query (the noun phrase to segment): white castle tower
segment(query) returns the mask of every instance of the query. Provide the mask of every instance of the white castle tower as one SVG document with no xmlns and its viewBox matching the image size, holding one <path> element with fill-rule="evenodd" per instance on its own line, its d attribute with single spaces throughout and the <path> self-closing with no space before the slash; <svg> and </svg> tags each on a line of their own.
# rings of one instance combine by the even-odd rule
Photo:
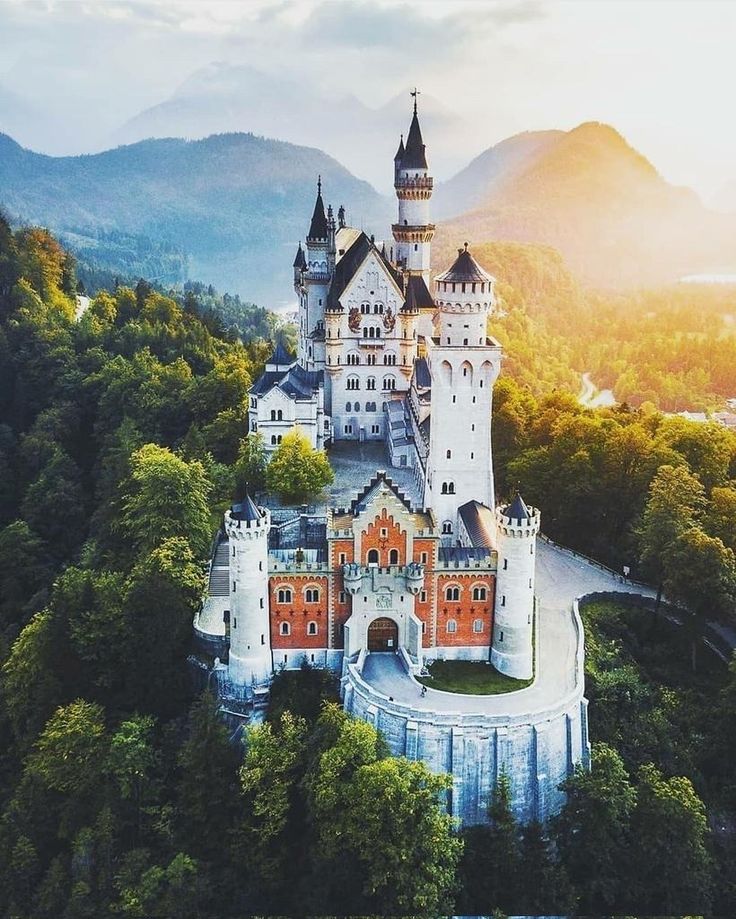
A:
<svg viewBox="0 0 736 919">
<path fill-rule="evenodd" d="M 440 313 L 437 336 L 428 352 L 432 381 L 430 445 L 424 506 L 433 508 L 447 542 L 453 544 L 457 530 L 458 509 L 468 501 L 475 500 L 493 509 L 494 499 L 491 436 L 491 411 L 493 386 L 501 368 L 501 349 L 497 342 L 487 337 L 486 328 L 488 317 L 494 306 L 493 278 L 481 268 L 469 252 L 466 243 L 450 269 L 435 278 L 435 301 Z"/>
<path fill-rule="evenodd" d="M 509 506 L 496 510 L 498 563 L 491 662 L 499 671 L 517 679 L 530 679 L 533 675 L 533 629 L 536 538 L 540 528 L 540 514 L 537 509 L 528 507 L 519 494 Z"/>
<path fill-rule="evenodd" d="M 430 222 L 430 209 L 429 204 L 433 187 L 433 179 L 429 176 L 427 159 L 417 114 L 417 89 L 412 94 L 414 98 L 413 116 L 405 147 L 402 138 L 394 160 L 395 181 L 394 185 L 398 201 L 398 222 L 391 227 L 396 244 L 396 261 L 408 274 L 421 275 L 428 287 L 430 280 L 430 244 L 436 228 Z"/>
<path fill-rule="evenodd" d="M 270 634 L 268 579 L 268 535 L 270 527 L 270 515 L 267 509 L 257 507 L 247 494 L 240 504 L 235 504 L 226 512 L 224 520 L 230 551 L 230 579 L 229 592 L 230 626 L 229 681 L 250 690 L 253 686 L 269 682 L 272 675 L 272 660 Z"/>
<path fill-rule="evenodd" d="M 311 336 L 316 330 L 324 328 L 324 312 L 331 278 L 335 263 L 335 222 L 330 211 L 326 215 L 322 195 L 321 176 L 317 184 L 317 196 L 306 242 L 306 259 L 300 245 L 294 263 L 295 275 L 294 280 L 296 293 L 300 299 L 300 321 L 297 356 L 299 365 L 308 370 L 318 370 L 324 368 L 324 356 L 323 349 L 317 354 L 311 347 Z"/>
</svg>

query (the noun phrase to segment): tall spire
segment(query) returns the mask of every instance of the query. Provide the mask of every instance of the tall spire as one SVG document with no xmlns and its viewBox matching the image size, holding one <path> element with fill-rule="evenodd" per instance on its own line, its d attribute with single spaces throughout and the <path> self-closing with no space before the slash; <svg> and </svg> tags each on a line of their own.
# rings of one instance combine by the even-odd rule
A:
<svg viewBox="0 0 736 919">
<path fill-rule="evenodd" d="M 410 93 L 414 100 L 413 111 L 413 115 L 407 139 L 405 150 L 403 154 L 401 163 L 404 168 L 415 168 L 428 169 L 428 164 L 426 159 L 425 148 L 418 119 L 417 106 L 417 97 L 419 92 L 416 88 Z"/>
<path fill-rule="evenodd" d="M 328 227 L 321 190 L 321 175 L 319 175 L 317 185 L 317 197 L 307 239 L 326 239 L 328 234 Z"/>
</svg>

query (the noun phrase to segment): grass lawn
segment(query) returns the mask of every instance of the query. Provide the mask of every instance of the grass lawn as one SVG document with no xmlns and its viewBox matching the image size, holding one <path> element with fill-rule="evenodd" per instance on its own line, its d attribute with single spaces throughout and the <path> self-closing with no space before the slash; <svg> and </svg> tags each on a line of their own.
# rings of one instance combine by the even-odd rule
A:
<svg viewBox="0 0 736 919">
<path fill-rule="evenodd" d="M 438 660 L 429 665 L 430 677 L 417 677 L 418 681 L 430 688 L 450 692 L 483 695 L 500 694 L 515 691 L 529 686 L 533 680 L 520 680 L 509 677 L 498 672 L 490 663 L 473 661 L 453 660 L 446 661 Z"/>
</svg>

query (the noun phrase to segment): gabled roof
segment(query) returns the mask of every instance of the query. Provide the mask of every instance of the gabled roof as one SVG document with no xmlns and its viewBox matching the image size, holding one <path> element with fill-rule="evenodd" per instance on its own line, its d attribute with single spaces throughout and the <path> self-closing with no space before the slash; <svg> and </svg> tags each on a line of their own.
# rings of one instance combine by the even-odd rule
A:
<svg viewBox="0 0 736 919">
<path fill-rule="evenodd" d="M 355 517 L 368 506 L 371 498 L 381 484 L 385 484 L 410 513 L 414 510 L 408 498 L 391 479 L 384 470 L 378 470 L 376 474 L 352 502 L 350 506 L 350 511 Z"/>
<path fill-rule="evenodd" d="M 495 546 L 495 522 L 493 513 L 489 507 L 475 500 L 471 500 L 458 509 L 458 513 L 465 527 L 473 547 L 484 547 L 489 548 Z"/>
<path fill-rule="evenodd" d="M 297 364 L 293 364 L 289 369 L 264 372 L 251 389 L 251 394 L 258 396 L 263 396 L 277 386 L 289 397 L 307 399 L 323 385 L 323 371 L 306 371 Z"/>
<path fill-rule="evenodd" d="M 512 503 L 503 510 L 504 516 L 513 520 L 532 519 L 533 515 L 518 492 Z"/>
<path fill-rule="evenodd" d="M 246 492 L 241 502 L 233 504 L 231 508 L 231 518 L 241 521 L 261 520 L 261 514 L 254 502 Z"/>
<path fill-rule="evenodd" d="M 421 309 L 433 308 L 435 305 L 431 294 L 427 287 L 426 283 L 421 275 L 410 275 L 407 282 L 405 296 L 405 301 L 402 311 L 412 312 Z"/>
<path fill-rule="evenodd" d="M 458 249 L 458 255 L 452 266 L 440 275 L 436 276 L 435 281 L 440 282 L 491 282 L 495 279 L 484 270 L 472 256 L 468 250 L 468 243 L 466 242 L 463 249 Z"/>
<path fill-rule="evenodd" d="M 276 346 L 273 352 L 266 362 L 266 366 L 272 365 L 275 366 L 283 366 L 288 367 L 294 363 L 297 358 L 287 350 L 282 341 L 279 341 Z"/>
<path fill-rule="evenodd" d="M 378 260 L 384 267 L 399 289 L 403 289 L 401 276 L 386 258 L 381 253 L 372 241 L 361 231 L 350 244 L 336 264 L 328 294 L 326 309 L 330 311 L 337 311 L 342 309 L 340 298 L 360 267 L 371 252 L 374 252 Z"/>
<path fill-rule="evenodd" d="M 405 148 L 401 161 L 401 167 L 405 169 L 410 168 L 414 168 L 427 169 L 428 167 L 423 140 L 415 107 Z"/>
<path fill-rule="evenodd" d="M 328 235 L 328 229 L 323 200 L 321 193 L 321 177 L 318 181 L 318 192 L 308 234 L 306 239 L 326 239 Z"/>
</svg>

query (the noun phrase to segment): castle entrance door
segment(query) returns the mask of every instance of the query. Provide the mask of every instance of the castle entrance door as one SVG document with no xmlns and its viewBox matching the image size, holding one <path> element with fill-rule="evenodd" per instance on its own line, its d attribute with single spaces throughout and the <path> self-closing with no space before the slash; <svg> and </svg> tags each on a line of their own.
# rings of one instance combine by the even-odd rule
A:
<svg viewBox="0 0 736 919">
<path fill-rule="evenodd" d="M 381 617 L 374 620 L 368 627 L 368 650 L 374 652 L 385 652 L 396 651 L 398 647 L 398 625 L 391 619 L 385 617 Z"/>
</svg>

